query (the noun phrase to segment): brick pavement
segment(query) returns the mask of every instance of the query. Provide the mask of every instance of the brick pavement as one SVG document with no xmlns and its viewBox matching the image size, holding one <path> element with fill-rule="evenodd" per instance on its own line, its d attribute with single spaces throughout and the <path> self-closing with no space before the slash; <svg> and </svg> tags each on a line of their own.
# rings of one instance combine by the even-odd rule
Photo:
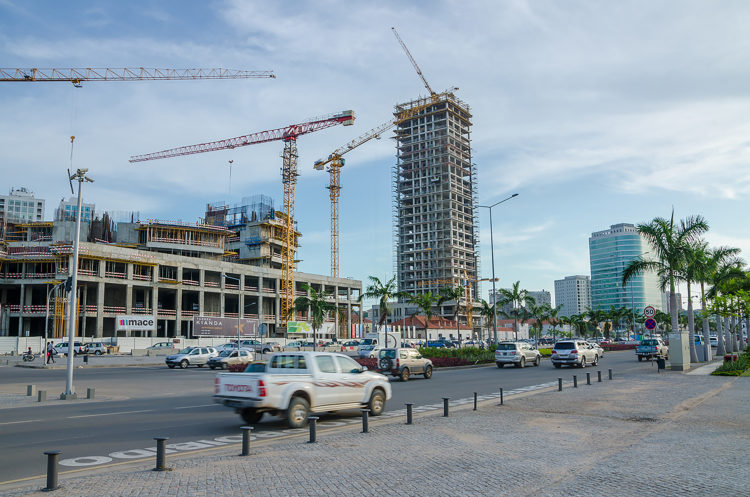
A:
<svg viewBox="0 0 750 497">
<path fill-rule="evenodd" d="M 295 439 L 254 441 L 251 457 L 238 458 L 239 446 L 168 458 L 172 471 L 155 474 L 152 460 L 60 476 L 62 488 L 51 495 L 99 496 L 365 496 L 383 494 L 411 496 L 486 496 L 507 495 L 536 496 L 671 496 L 750 495 L 750 476 L 746 448 L 750 439 L 750 382 L 745 378 L 694 376 L 670 372 L 659 375 L 646 374 L 585 385 L 585 379 L 576 390 L 568 383 L 562 393 L 552 389 L 528 394 L 508 395 L 502 408 L 495 399 L 481 403 L 478 411 L 471 411 L 471 404 L 452 408 L 450 418 L 443 418 L 441 410 L 415 415 L 415 424 L 407 427 L 401 418 L 371 421 L 371 433 L 362 435 L 358 424 L 319 434 L 317 444 L 306 444 L 306 434 Z M 44 481 L 25 482 L 14 489 L 0 488 L 0 495 L 50 495 L 39 491 Z"/>
</svg>

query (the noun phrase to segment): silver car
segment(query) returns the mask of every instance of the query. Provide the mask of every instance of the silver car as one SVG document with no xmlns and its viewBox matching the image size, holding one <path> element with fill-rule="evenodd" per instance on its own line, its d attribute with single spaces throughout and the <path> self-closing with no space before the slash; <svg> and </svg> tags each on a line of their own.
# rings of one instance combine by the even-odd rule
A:
<svg viewBox="0 0 750 497">
<path fill-rule="evenodd" d="M 199 368 L 208 363 L 209 358 L 218 356 L 218 352 L 212 347 L 188 347 L 175 354 L 166 357 L 165 362 L 169 368 L 173 368 L 178 365 L 182 368 L 186 368 L 190 365 L 197 365 Z"/>
<path fill-rule="evenodd" d="M 559 368 L 564 364 L 583 368 L 590 364 L 596 366 L 600 357 L 597 350 L 590 347 L 586 341 L 582 340 L 563 340 L 556 343 L 552 351 L 551 360 L 554 367 Z"/>
<path fill-rule="evenodd" d="M 539 366 L 542 358 L 541 353 L 528 342 L 502 342 L 497 345 L 495 352 L 495 361 L 498 368 L 502 368 L 506 364 L 512 364 L 516 367 L 522 368 L 531 363 L 535 366 Z"/>
</svg>

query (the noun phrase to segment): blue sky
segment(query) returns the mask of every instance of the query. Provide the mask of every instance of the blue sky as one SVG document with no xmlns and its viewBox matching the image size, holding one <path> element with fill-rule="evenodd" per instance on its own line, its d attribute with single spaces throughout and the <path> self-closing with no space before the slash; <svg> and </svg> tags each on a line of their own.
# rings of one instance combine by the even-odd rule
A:
<svg viewBox="0 0 750 497">
<path fill-rule="evenodd" d="M 459 87 L 457 95 L 471 106 L 473 117 L 473 155 L 479 170 L 481 204 L 493 203 L 516 191 L 520 196 L 494 210 L 495 260 L 501 287 L 519 279 L 525 289 L 553 289 L 553 280 L 572 274 L 589 274 L 588 235 L 618 222 L 645 222 L 656 216 L 702 214 L 710 221 L 710 243 L 737 246 L 749 254 L 750 116 L 750 6 L 747 2 L 641 1 L 446 1 L 424 2 L 96 1 L 70 3 L 0 0 L 0 64 L 4 67 L 215 67 L 275 71 L 276 80 L 85 83 L 81 89 L 65 83 L 3 83 L 0 87 L 0 139 L 1 189 L 25 186 L 47 201 L 48 218 L 59 199 L 70 194 L 64 172 L 70 164 L 70 135 L 76 135 L 73 167 L 88 167 L 96 183 L 85 188 L 85 201 L 96 203 L 98 210 L 139 210 L 142 218 L 194 221 L 203 214 L 206 203 L 263 193 L 272 196 L 281 209 L 280 142 L 130 165 L 128 156 L 271 129 L 350 108 L 358 114 L 355 126 L 332 128 L 298 139 L 300 179 L 297 188 L 297 219 L 303 232 L 300 271 L 327 274 L 330 269 L 328 175 L 312 169 L 315 160 L 390 118 L 394 105 L 426 93 L 389 27 L 396 27 L 435 90 Z M 368 274 L 386 278 L 392 274 L 391 168 L 396 160 L 393 139 L 383 137 L 349 153 L 342 173 L 341 222 L 341 275 L 365 280 Z M 489 224 L 486 212 L 481 213 L 482 276 L 490 276 Z M 230 196 L 228 160 L 235 161 Z"/>
</svg>

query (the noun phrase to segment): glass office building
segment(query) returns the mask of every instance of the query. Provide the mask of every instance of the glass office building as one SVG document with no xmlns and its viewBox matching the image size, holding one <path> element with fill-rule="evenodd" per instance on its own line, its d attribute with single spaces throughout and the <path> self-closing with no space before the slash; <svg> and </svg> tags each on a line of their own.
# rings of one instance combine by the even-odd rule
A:
<svg viewBox="0 0 750 497">
<path fill-rule="evenodd" d="M 625 307 L 635 311 L 638 321 L 642 320 L 644 307 L 649 305 L 662 310 L 662 293 L 659 288 L 658 279 L 655 273 L 649 272 L 637 275 L 624 286 L 622 284 L 622 273 L 629 263 L 643 254 L 644 259 L 653 258 L 650 246 L 641 236 L 633 224 L 622 223 L 613 225 L 609 229 L 593 233 L 589 239 L 591 278 L 591 294 L 592 308 L 599 306 L 604 310 L 609 310 L 612 305 L 616 308 Z"/>
</svg>

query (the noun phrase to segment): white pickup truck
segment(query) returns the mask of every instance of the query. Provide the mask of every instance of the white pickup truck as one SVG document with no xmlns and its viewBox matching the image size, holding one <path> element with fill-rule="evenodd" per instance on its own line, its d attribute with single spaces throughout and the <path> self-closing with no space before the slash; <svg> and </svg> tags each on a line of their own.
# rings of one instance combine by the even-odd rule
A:
<svg viewBox="0 0 750 497">
<path fill-rule="evenodd" d="M 311 412 L 325 412 L 368 407 L 372 416 L 378 416 L 384 411 L 386 401 L 391 398 L 391 388 L 387 378 L 379 373 L 369 371 L 348 356 L 337 353 L 315 352 L 290 352 L 279 352 L 270 356 L 264 373 L 219 373 L 215 380 L 215 402 L 235 409 L 246 423 L 252 424 L 257 423 L 265 412 L 284 417 L 291 428 L 299 428 L 306 425 L 308 416 Z"/>
</svg>

